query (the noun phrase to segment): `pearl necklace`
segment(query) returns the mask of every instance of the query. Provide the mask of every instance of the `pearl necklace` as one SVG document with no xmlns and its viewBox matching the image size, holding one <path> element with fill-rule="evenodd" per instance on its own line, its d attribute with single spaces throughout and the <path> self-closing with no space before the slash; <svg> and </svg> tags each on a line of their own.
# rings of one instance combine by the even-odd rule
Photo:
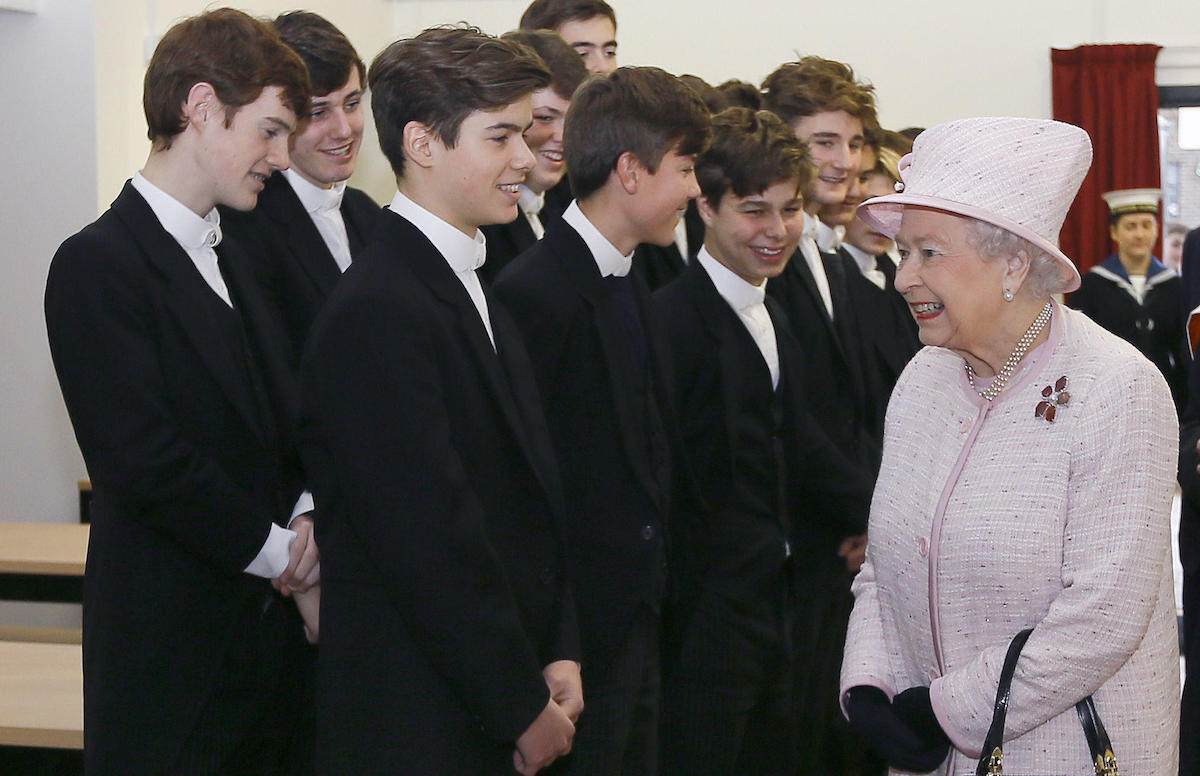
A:
<svg viewBox="0 0 1200 776">
<path fill-rule="evenodd" d="M 969 363 L 964 361 L 965 372 L 972 389 L 987 401 L 992 401 L 1006 386 L 1008 380 L 1021 360 L 1042 331 L 1052 315 L 1052 303 L 1048 300 L 1033 322 L 1019 340 L 1016 346 L 990 385 L 984 391 L 978 391 L 975 384 L 975 372 Z"/>
</svg>

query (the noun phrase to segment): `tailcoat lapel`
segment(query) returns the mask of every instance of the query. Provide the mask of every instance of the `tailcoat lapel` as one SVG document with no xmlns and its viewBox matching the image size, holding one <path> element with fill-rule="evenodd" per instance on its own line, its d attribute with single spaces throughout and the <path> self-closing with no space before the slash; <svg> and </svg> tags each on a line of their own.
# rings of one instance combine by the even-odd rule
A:
<svg viewBox="0 0 1200 776">
<path fill-rule="evenodd" d="M 730 451 L 737 449 L 736 430 L 739 426 L 737 410 L 740 404 L 739 389 L 736 378 L 741 360 L 738 356 L 737 350 L 749 348 L 758 353 L 757 345 L 737 314 L 721 296 L 711 278 L 698 261 L 685 274 L 686 280 L 695 289 L 691 295 L 704 323 L 705 333 L 709 337 L 716 352 L 720 370 L 726 449 Z M 759 378 L 770 382 L 770 372 L 765 360 L 759 359 L 762 363 Z"/>
<path fill-rule="evenodd" d="M 593 309 L 595 324 L 607 367 L 618 426 L 627 457 L 639 481 L 661 508 L 664 495 L 663 486 L 652 470 L 644 427 L 646 422 L 629 399 L 638 392 L 639 370 L 625 341 L 626 323 L 621 320 L 619 309 L 612 299 L 590 250 L 581 236 L 571 226 L 562 226 L 545 239 L 559 241 L 561 245 L 546 244 L 552 254 L 558 257 L 569 280 Z M 647 336 L 648 368 L 654 375 L 654 358 L 648 313 L 645 303 L 646 292 L 643 281 L 635 275 L 630 279 L 635 285 L 635 297 Z"/>
<path fill-rule="evenodd" d="M 320 292 L 326 298 L 341 275 L 337 264 L 312 220 L 291 185 L 284 176 L 277 173 L 268 180 L 268 186 L 260 198 L 260 207 L 276 224 L 281 233 L 286 235 L 287 246 L 299 265 Z"/>
<path fill-rule="evenodd" d="M 261 441 L 269 443 L 252 389 L 243 379 L 239 363 L 240 355 L 230 352 L 217 332 L 217 323 L 207 314 L 214 302 L 224 304 L 207 284 L 185 251 L 163 227 L 149 206 L 128 183 L 113 205 L 114 211 L 125 224 L 144 254 L 166 280 L 165 303 L 215 379 L 225 392 L 230 401 Z"/>
<path fill-rule="evenodd" d="M 548 494 L 557 492 L 545 479 L 544 466 L 530 445 L 522 415 L 518 409 L 513 389 L 504 371 L 499 351 L 514 346 L 516 334 L 511 332 L 506 319 L 498 326 L 499 314 L 490 315 L 496 343 L 494 347 L 473 300 L 442 255 L 417 227 L 403 217 L 390 213 L 381 223 L 379 228 L 393 233 L 382 237 L 387 244 L 408 248 L 398 255 L 429 288 L 433 294 L 455 319 L 490 390 L 540 482 Z M 485 293 L 490 310 L 498 304 Z"/>
</svg>

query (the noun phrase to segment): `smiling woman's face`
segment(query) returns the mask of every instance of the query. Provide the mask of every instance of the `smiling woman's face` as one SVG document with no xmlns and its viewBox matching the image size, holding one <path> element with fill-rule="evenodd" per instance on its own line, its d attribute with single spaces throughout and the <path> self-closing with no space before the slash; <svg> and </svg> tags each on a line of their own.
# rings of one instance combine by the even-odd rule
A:
<svg viewBox="0 0 1200 776">
<path fill-rule="evenodd" d="M 902 258 L 896 273 L 895 286 L 904 296 L 917 322 L 922 343 L 966 353 L 976 353 L 992 338 L 1002 311 L 1006 263 L 1003 259 L 984 260 L 976 249 L 968 243 L 971 219 L 928 208 L 908 206 L 904 208 L 901 226 L 895 239 Z"/>
</svg>

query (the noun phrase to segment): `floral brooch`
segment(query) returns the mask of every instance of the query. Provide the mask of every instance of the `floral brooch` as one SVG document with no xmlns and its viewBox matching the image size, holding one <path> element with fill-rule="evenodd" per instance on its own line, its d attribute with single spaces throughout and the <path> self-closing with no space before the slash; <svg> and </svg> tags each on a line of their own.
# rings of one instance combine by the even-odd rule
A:
<svg viewBox="0 0 1200 776">
<path fill-rule="evenodd" d="M 1057 413 L 1057 409 L 1068 404 L 1071 396 L 1067 391 L 1068 378 L 1062 375 L 1053 386 L 1046 386 L 1041 393 L 1043 399 L 1038 402 L 1035 411 L 1035 416 L 1050 422 L 1054 421 Z"/>
</svg>

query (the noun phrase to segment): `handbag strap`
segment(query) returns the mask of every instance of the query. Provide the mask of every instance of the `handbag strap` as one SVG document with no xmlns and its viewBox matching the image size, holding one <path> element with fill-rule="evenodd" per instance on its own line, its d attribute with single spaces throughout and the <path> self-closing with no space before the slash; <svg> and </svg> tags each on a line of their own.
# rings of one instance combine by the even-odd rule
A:
<svg viewBox="0 0 1200 776">
<path fill-rule="evenodd" d="M 1008 648 L 1002 667 L 994 705 L 992 723 L 985 737 L 982 754 L 976 769 L 976 776 L 995 776 L 1002 773 L 1002 741 L 1012 681 L 1017 660 L 1024 645 L 1034 630 L 1030 628 L 1021 631 L 1013 639 Z"/>
<path fill-rule="evenodd" d="M 1002 742 L 1007 710 L 1015 667 L 1021 651 L 1033 631 L 1031 627 L 1021 631 L 1015 636 L 1010 644 L 1002 666 L 994 707 L 993 719 L 985 738 L 981 757 L 976 768 L 976 776 L 1003 776 Z M 1096 776 L 1120 776 L 1110 739 L 1095 707 L 1093 699 L 1090 695 L 1076 704 L 1076 709 L 1087 740 Z"/>
<path fill-rule="evenodd" d="M 1088 696 L 1076 704 L 1076 709 L 1085 733 L 1097 776 L 1119 776 L 1118 768 L 1110 739 L 1095 707 L 1092 696 Z"/>
</svg>

